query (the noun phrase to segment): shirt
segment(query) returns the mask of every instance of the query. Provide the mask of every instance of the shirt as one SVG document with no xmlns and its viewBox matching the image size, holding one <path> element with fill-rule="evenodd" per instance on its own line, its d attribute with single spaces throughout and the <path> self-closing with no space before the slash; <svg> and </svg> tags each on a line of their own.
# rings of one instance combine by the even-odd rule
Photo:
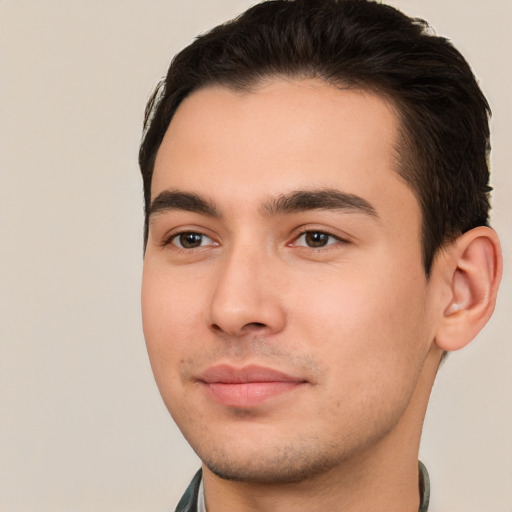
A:
<svg viewBox="0 0 512 512">
<path fill-rule="evenodd" d="M 200 469 L 194 477 L 177 506 L 174 512 L 205 512 L 204 503 L 202 480 L 202 473 Z M 430 496 L 430 484 L 428 472 L 425 466 L 419 460 L 419 485 L 421 500 L 420 507 L 418 512 L 428 512 L 428 508 Z M 199 501 L 204 511 L 197 507 Z"/>
</svg>

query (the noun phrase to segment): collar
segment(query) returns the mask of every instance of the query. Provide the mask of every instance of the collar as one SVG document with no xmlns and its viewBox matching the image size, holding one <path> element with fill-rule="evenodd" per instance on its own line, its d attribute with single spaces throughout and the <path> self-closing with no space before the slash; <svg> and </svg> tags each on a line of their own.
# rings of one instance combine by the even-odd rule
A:
<svg viewBox="0 0 512 512">
<path fill-rule="evenodd" d="M 420 505 L 419 512 L 427 512 L 429 504 L 430 498 L 430 480 L 429 475 L 427 469 L 424 464 L 420 461 L 418 461 L 419 471 L 419 486 L 421 501 Z"/>
</svg>

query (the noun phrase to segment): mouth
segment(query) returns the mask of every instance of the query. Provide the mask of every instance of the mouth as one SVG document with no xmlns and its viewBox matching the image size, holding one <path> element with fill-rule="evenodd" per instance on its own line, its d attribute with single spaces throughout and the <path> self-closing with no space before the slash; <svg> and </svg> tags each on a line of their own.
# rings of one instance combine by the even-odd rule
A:
<svg viewBox="0 0 512 512">
<path fill-rule="evenodd" d="M 209 368 L 198 378 L 211 398 L 224 406 L 236 408 L 248 408 L 257 406 L 271 399 L 293 391 L 307 383 L 307 381 L 270 368 L 253 365 L 237 368 L 226 365 L 218 365 Z"/>
</svg>

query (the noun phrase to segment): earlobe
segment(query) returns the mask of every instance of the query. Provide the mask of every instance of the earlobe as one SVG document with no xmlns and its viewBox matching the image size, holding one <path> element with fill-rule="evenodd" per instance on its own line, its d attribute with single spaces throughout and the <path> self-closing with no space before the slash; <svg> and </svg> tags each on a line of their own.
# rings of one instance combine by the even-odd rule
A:
<svg viewBox="0 0 512 512">
<path fill-rule="evenodd" d="M 449 290 L 447 303 L 443 307 L 443 315 L 437 329 L 435 342 L 443 351 L 453 351 L 463 348 L 474 338 L 487 322 L 494 310 L 498 288 L 502 272 L 502 258 L 499 240 L 494 230 L 487 227 L 478 227 L 467 232 L 459 237 L 449 249 L 442 263 L 447 276 Z"/>
</svg>

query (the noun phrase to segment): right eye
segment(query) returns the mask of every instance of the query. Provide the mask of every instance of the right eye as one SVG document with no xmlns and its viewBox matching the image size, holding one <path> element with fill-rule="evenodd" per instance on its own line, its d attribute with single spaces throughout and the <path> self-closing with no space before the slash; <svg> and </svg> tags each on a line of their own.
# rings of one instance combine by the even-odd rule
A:
<svg viewBox="0 0 512 512">
<path fill-rule="evenodd" d="M 295 245 L 313 248 L 323 248 L 335 243 L 340 242 L 339 238 L 326 232 L 318 230 L 309 230 L 304 232 L 299 236 L 295 242 Z"/>
<path fill-rule="evenodd" d="M 169 242 L 173 245 L 181 249 L 192 249 L 205 246 L 217 245 L 212 239 L 205 235 L 201 233 L 195 232 L 183 232 L 172 236 Z"/>
</svg>

